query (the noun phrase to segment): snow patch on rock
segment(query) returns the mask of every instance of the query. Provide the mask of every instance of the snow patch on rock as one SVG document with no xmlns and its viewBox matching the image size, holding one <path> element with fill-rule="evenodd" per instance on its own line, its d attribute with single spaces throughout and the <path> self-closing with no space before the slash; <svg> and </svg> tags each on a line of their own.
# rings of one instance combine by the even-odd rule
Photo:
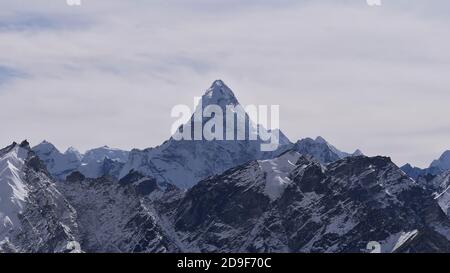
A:
<svg viewBox="0 0 450 273">
<path fill-rule="evenodd" d="M 293 151 L 291 151 L 284 154 L 277 158 L 269 160 L 264 160 L 258 161 L 262 171 L 264 172 L 266 177 L 265 194 L 269 196 L 272 201 L 278 199 L 283 193 L 285 188 L 292 182 L 289 176 L 291 172 L 295 169 L 297 160 L 300 158 L 300 154 Z"/>
</svg>

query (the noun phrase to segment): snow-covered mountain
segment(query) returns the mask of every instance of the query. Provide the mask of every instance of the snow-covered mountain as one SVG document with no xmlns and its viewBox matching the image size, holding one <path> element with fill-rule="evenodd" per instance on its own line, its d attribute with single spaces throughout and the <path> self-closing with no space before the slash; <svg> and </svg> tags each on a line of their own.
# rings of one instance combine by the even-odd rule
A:
<svg viewBox="0 0 450 273">
<path fill-rule="evenodd" d="M 160 185 L 155 178 L 133 171 L 118 181 L 111 177 L 87 178 L 78 171 L 72 172 L 65 181 L 55 183 L 49 175 L 44 164 L 24 141 L 22 145 L 14 144 L 0 151 L 0 182 L 2 202 L 0 212 L 2 222 L 0 252 L 236 252 L 367 252 L 366 245 L 372 241 L 380 241 L 383 252 L 450 252 L 450 220 L 442 210 L 441 195 L 435 200 L 427 190 L 404 174 L 389 158 L 357 156 L 347 157 L 325 165 L 310 155 L 302 155 L 294 150 L 289 150 L 272 159 L 253 160 L 203 180 L 188 190 L 181 190 L 171 184 Z M 442 182 L 440 188 L 446 187 Z"/>
<path fill-rule="evenodd" d="M 54 176 L 58 178 L 64 178 L 74 170 L 76 170 L 81 164 L 81 160 L 82 156 L 76 149 L 72 148 L 68 149 L 65 153 L 61 153 L 54 145 L 47 141 L 43 141 L 43 142 L 34 147 L 33 146 L 33 150 L 46 165 L 49 172 Z"/>
<path fill-rule="evenodd" d="M 76 212 L 58 190 L 48 174 L 44 164 L 39 160 L 31 150 L 26 141 L 21 144 L 14 143 L 4 149 L 0 150 L 0 252 L 81 252 L 77 236 Z"/>
<path fill-rule="evenodd" d="M 319 136 L 315 140 L 310 138 L 306 138 L 301 140 L 294 144 L 293 149 L 301 154 L 306 155 L 310 155 L 323 164 L 328 164 L 347 157 L 354 156 L 359 156 L 364 154 L 359 150 L 357 150 L 352 154 L 340 151 L 335 147 L 329 143 L 323 138 Z"/>
<path fill-rule="evenodd" d="M 192 141 L 188 140 L 176 140 L 172 137 L 160 146 L 143 150 L 133 150 L 121 173 L 121 177 L 125 176 L 131 171 L 137 171 L 145 175 L 153 177 L 160 183 L 170 183 L 182 188 L 189 188 L 202 179 L 212 175 L 218 174 L 228 169 L 255 159 L 272 158 L 289 148 L 290 142 L 284 134 L 280 132 L 279 147 L 275 152 L 261 152 L 261 144 L 266 143 L 257 136 L 257 140 L 251 140 L 250 134 L 258 135 L 258 126 L 252 123 L 247 113 L 241 114 L 237 113 L 235 126 L 231 128 L 235 137 L 241 129 L 239 121 L 250 125 L 246 130 L 245 140 L 215 140 L 211 141 L 203 140 Z M 195 109 L 196 114 L 211 105 L 218 105 L 225 113 L 227 105 L 238 106 L 239 103 L 231 89 L 220 80 L 216 80 L 202 97 L 202 103 Z M 194 135 L 193 130 L 199 122 L 202 129 L 208 118 L 197 120 L 194 113 L 191 119 L 182 128 Z M 226 118 L 223 123 L 226 124 Z"/>
<path fill-rule="evenodd" d="M 362 154 L 359 150 L 352 154 L 340 151 L 321 137 L 314 139 L 303 139 L 294 144 L 278 129 L 271 131 L 253 123 L 247 113 L 236 112 L 235 117 L 235 125 L 229 129 L 226 125 L 228 121 L 224 116 L 224 128 L 230 130 L 235 137 L 244 129 L 238 124 L 246 124 L 244 140 L 211 141 L 203 140 L 198 141 L 184 140 L 179 141 L 171 138 L 160 146 L 143 150 L 134 150 L 130 153 L 125 151 L 103 147 L 87 151 L 85 154 L 81 154 L 72 147 L 64 153 L 59 152 L 55 146 L 46 141 L 32 148 L 46 164 L 51 174 L 59 179 L 64 180 L 66 176 L 75 171 L 80 171 L 85 177 L 96 178 L 105 175 L 122 178 L 132 171 L 137 171 L 147 176 L 153 177 L 160 183 L 171 183 L 182 188 L 189 188 L 199 181 L 209 176 L 218 174 L 228 169 L 252 160 L 273 158 L 292 147 L 302 154 L 310 154 L 322 163 L 330 163 L 349 156 Z M 205 110 L 208 106 L 217 105 L 225 112 L 228 106 L 240 107 L 240 105 L 232 90 L 220 80 L 216 80 L 202 97 L 201 103 L 197 107 L 189 122 L 182 126 L 179 130 L 189 130 L 190 136 L 195 136 L 192 129 L 199 125 L 201 129 L 211 118 L 204 117 L 200 120 L 196 120 L 196 114 Z M 259 130 L 269 133 L 278 138 L 279 148 L 273 152 L 261 152 L 261 145 L 266 142 L 259 137 Z M 225 139 L 228 131 L 224 131 Z M 252 136 L 256 139 L 252 141 Z"/>
<path fill-rule="evenodd" d="M 44 141 L 32 149 L 46 165 L 51 175 L 59 179 L 63 180 L 71 173 L 75 171 L 79 171 L 87 177 L 94 178 L 100 177 L 104 175 L 118 176 L 121 169 L 128 158 L 129 152 L 104 146 L 96 149 L 89 150 L 84 154 L 82 154 L 72 147 L 62 154 L 54 145 L 46 141 Z"/>
<path fill-rule="evenodd" d="M 87 177 L 92 178 L 97 178 L 105 175 L 109 175 L 115 177 L 119 175 L 122 168 L 127 160 L 128 160 L 129 152 L 123 150 L 111 148 L 107 146 L 104 146 L 99 148 L 88 150 L 82 157 L 81 162 L 81 166 L 78 167 L 77 170 Z"/>
<path fill-rule="evenodd" d="M 176 230 L 183 234 L 184 244 L 204 252 L 367 252 L 367 243 L 373 241 L 381 242 L 382 252 L 450 252 L 450 223 L 437 204 L 423 189 L 405 175 L 389 158 L 379 157 L 370 158 L 363 156 L 349 157 L 324 166 L 312 158 L 298 155 L 294 152 L 289 152 L 276 159 L 265 161 L 254 161 L 230 170 L 220 175 L 202 181 L 188 191 L 180 204 L 175 219 Z"/>
<path fill-rule="evenodd" d="M 415 167 L 410 164 L 406 164 L 400 168 L 412 178 L 416 180 L 420 180 L 429 181 L 435 177 L 445 172 L 450 169 L 450 151 L 447 151 L 442 154 L 440 158 L 433 161 L 428 168 L 423 169 Z"/>
<path fill-rule="evenodd" d="M 250 124 L 245 140 L 228 141 L 184 140 L 178 141 L 173 137 L 158 147 L 128 152 L 104 146 L 82 154 L 72 147 L 62 154 L 54 145 L 45 141 L 31 149 L 28 142 L 16 143 L 0 150 L 0 252 L 289 252 L 368 252 L 367 243 L 380 242 L 382 252 L 450 252 L 450 186 L 449 153 L 445 153 L 425 171 L 408 165 L 400 169 L 387 157 L 365 157 L 359 149 L 353 153 L 342 152 L 321 137 L 303 139 L 293 144 L 278 128 L 271 133 L 279 136 L 279 148 L 272 152 L 261 151 L 262 140 L 258 133 L 269 133 L 265 129 L 251 122 L 247 113 L 239 113 L 235 119 Z M 196 113 L 213 104 L 225 109 L 229 105 L 240 106 L 231 89 L 218 79 L 205 93 Z M 211 118 L 197 119 L 195 113 L 188 123 L 181 127 L 183 132 L 206 124 Z M 228 133 L 238 134 L 242 128 L 234 127 Z"/>
</svg>

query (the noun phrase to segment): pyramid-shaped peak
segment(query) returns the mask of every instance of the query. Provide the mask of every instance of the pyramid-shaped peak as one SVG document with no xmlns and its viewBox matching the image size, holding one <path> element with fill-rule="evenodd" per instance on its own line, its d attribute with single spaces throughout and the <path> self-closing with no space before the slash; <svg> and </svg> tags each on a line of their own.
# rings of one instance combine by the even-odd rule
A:
<svg viewBox="0 0 450 273">
<path fill-rule="evenodd" d="M 212 85 L 213 88 L 213 86 L 217 86 L 221 87 L 226 85 L 225 84 L 222 80 L 218 79 L 219 80 L 215 80 Z"/>
<path fill-rule="evenodd" d="M 235 105 L 239 104 L 233 92 L 223 81 L 219 79 L 214 81 L 211 86 L 206 92 L 202 98 L 203 104 L 206 105 L 214 104 L 223 105 Z"/>
</svg>

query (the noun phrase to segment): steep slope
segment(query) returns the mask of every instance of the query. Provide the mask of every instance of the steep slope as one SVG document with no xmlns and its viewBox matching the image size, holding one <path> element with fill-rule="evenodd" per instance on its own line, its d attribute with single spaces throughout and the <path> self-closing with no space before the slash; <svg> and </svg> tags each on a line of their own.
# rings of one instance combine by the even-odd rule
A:
<svg viewBox="0 0 450 273">
<path fill-rule="evenodd" d="M 18 216 L 22 211 L 28 194 L 28 190 L 25 184 L 22 180 L 23 175 L 21 171 L 24 167 L 28 152 L 15 143 L 1 150 L 0 151 L 0 242 L 4 241 L 9 231 L 18 228 L 19 222 Z"/>
<path fill-rule="evenodd" d="M 429 188 L 431 188 L 434 190 L 434 194 L 435 198 L 438 202 L 442 209 L 447 215 L 449 218 L 450 216 L 450 170 L 448 171 L 443 173 L 432 180 L 429 184 Z"/>
<path fill-rule="evenodd" d="M 86 178 L 80 173 L 75 172 L 68 177 L 67 181 L 59 184 L 61 189 L 76 209 L 78 213 L 78 220 L 81 237 L 80 243 L 83 250 L 89 252 L 127 253 L 144 252 L 179 252 L 184 250 L 183 246 L 179 246 L 170 232 L 172 228 L 166 224 L 165 220 L 161 218 L 155 208 L 160 204 L 168 210 L 173 210 L 172 203 L 181 198 L 182 193 L 174 187 L 163 189 L 159 188 L 155 183 L 146 183 L 149 179 L 143 179 L 141 175 L 127 177 L 128 180 L 120 183 L 104 177 L 93 179 Z M 146 197 L 141 194 L 144 188 Z"/>
<path fill-rule="evenodd" d="M 121 173 L 121 178 L 133 170 L 138 171 L 145 175 L 153 177 L 159 182 L 170 183 L 182 188 L 189 188 L 202 179 L 255 159 L 273 158 L 288 148 L 290 142 L 281 132 L 279 142 L 283 144 L 274 152 L 261 152 L 261 144 L 266 143 L 258 137 L 257 126 L 251 123 L 249 116 L 245 113 L 235 115 L 236 121 L 233 127 L 229 128 L 236 137 L 242 128 L 236 125 L 242 122 L 247 124 L 245 140 L 218 140 L 208 141 L 204 139 L 195 141 L 185 140 L 175 140 L 173 137 L 159 147 L 143 150 L 133 150 L 128 161 Z M 230 88 L 225 85 L 221 80 L 214 82 L 202 97 L 202 103 L 196 108 L 196 113 L 201 112 L 210 105 L 218 105 L 225 113 L 227 105 L 238 106 L 239 103 Z M 186 130 L 193 136 L 193 130 L 198 124 L 201 129 L 209 119 L 205 117 L 199 121 L 194 113 L 190 121 L 179 129 Z M 250 135 L 256 136 L 256 140 L 251 140 Z M 225 118 L 224 123 L 227 129 Z M 226 129 L 223 134 L 226 135 Z"/>
<path fill-rule="evenodd" d="M 450 150 L 444 152 L 439 159 L 435 160 L 431 163 L 430 168 L 435 168 L 441 171 L 442 172 L 449 170 L 450 170 Z"/>
<path fill-rule="evenodd" d="M 175 219 L 175 225 L 178 231 L 184 234 L 184 244 L 203 252 L 364 252 L 369 241 L 377 241 L 381 243 L 383 252 L 398 251 L 406 242 L 411 243 L 406 251 L 414 251 L 437 252 L 450 250 L 449 236 L 450 224 L 436 202 L 419 186 L 411 180 L 387 158 L 381 157 L 368 158 L 363 156 L 351 157 L 329 164 L 326 168 L 312 158 L 289 152 L 272 161 L 254 161 L 202 181 L 188 191 L 178 209 Z M 272 182 L 277 190 L 267 190 L 274 188 Z"/>
<path fill-rule="evenodd" d="M 20 146 L 15 143 L 0 151 L 0 252 L 81 252 L 77 237 L 76 212 L 58 190 L 48 174 L 43 163 L 32 152 L 27 142 L 23 142 Z"/>
</svg>

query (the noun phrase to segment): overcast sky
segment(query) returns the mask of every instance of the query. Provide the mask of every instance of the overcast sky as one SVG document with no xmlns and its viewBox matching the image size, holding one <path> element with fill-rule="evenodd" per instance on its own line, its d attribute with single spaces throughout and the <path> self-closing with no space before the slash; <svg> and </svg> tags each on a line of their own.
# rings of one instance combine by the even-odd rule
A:
<svg viewBox="0 0 450 273">
<path fill-rule="evenodd" d="M 398 165 L 408 162 L 424 167 L 450 147 L 450 15 L 450 0 L 385 0 L 382 7 L 369 7 L 364 0 L 343 1 L 259 0 L 82 0 L 81 7 L 69 7 L 64 0 L 0 0 L 0 147 L 26 138 L 34 144 L 46 139 L 62 150 L 73 145 L 81 150 L 106 145 L 125 149 L 153 147 L 160 144 L 170 136 L 170 129 L 174 120 L 169 114 L 175 104 L 193 104 L 193 97 L 201 95 L 215 79 L 222 79 L 231 87 L 242 104 L 280 104 L 281 128 L 292 141 L 320 135 L 342 150 L 352 151 L 358 148 L 367 154 L 391 156 Z"/>
</svg>

